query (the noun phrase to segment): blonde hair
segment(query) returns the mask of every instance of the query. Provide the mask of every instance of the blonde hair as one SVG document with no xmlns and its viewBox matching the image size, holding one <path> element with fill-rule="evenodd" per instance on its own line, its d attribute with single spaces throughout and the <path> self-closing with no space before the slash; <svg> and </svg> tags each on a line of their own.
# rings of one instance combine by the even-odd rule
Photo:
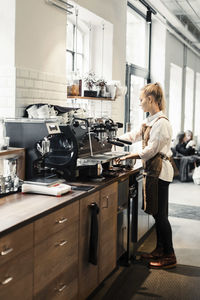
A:
<svg viewBox="0 0 200 300">
<path fill-rule="evenodd" d="M 160 84 L 156 82 L 157 83 L 150 83 L 144 86 L 141 90 L 143 93 L 145 97 L 153 96 L 155 102 L 157 103 L 160 110 L 164 111 L 165 109 L 165 100 L 164 96 L 163 91 Z"/>
</svg>

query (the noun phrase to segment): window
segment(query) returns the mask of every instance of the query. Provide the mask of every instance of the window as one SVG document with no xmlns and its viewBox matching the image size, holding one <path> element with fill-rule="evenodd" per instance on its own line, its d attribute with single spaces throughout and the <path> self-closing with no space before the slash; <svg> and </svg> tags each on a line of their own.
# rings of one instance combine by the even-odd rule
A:
<svg viewBox="0 0 200 300">
<path fill-rule="evenodd" d="M 76 70 L 81 74 L 82 74 L 83 70 L 83 60 L 84 56 L 83 53 L 83 34 L 77 27 L 77 31 L 75 26 L 72 22 L 68 21 L 67 24 L 67 67 L 67 74 L 71 74 L 72 72 Z M 77 57 L 76 56 L 76 48 L 77 46 Z M 77 33 L 77 40 L 76 38 L 76 31 Z M 76 46 L 76 41 L 77 41 L 77 45 Z M 77 59 L 77 63 L 76 61 L 76 57 Z"/>
<path fill-rule="evenodd" d="M 140 97 L 141 88 L 146 84 L 146 80 L 143 78 L 135 75 L 131 75 L 131 79 L 130 96 L 130 122 L 131 130 L 135 130 L 139 128 L 138 127 L 142 122 L 144 118 L 145 117 L 142 109 L 140 106 L 139 95 Z M 130 151 L 135 152 L 140 151 L 142 146 L 141 142 L 137 142 L 130 146 Z"/>
<path fill-rule="evenodd" d="M 196 83 L 195 100 L 195 116 L 194 131 L 194 135 L 197 136 L 198 141 L 197 139 L 198 145 L 200 142 L 200 124 L 199 120 L 200 114 L 200 73 L 197 73 L 196 76 Z"/>
<path fill-rule="evenodd" d="M 147 79 L 149 74 L 148 69 L 148 63 L 150 44 L 149 34 L 151 25 L 147 26 L 145 16 L 142 11 L 137 10 L 133 5 L 128 2 L 127 13 L 127 24 L 126 47 L 126 58 L 127 62 L 126 67 L 126 77 L 127 93 L 125 103 L 125 124 L 127 125 L 125 129 L 126 131 L 130 130 L 134 130 L 138 128 L 145 116 L 142 109 L 139 105 L 140 104 L 139 97 L 141 88 L 147 83 Z M 134 145 L 134 151 L 140 145 Z"/>
<path fill-rule="evenodd" d="M 113 43 L 112 45 L 113 37 L 113 24 L 96 15 L 88 10 L 78 5 L 74 2 L 72 2 L 75 8 L 73 14 L 67 17 L 66 50 L 66 64 L 67 76 L 69 79 L 69 81 L 73 81 L 74 73 L 77 69 L 78 78 L 80 74 L 81 77 L 85 75 L 90 71 L 94 72 L 98 77 L 103 77 L 107 80 L 111 80 L 112 76 L 112 63 Z M 77 38 L 75 37 L 77 32 Z M 78 16 L 76 13 L 77 10 Z"/>
<path fill-rule="evenodd" d="M 170 76 L 169 97 L 169 119 L 172 125 L 173 131 L 173 137 L 174 139 L 181 130 L 181 119 L 182 99 L 182 68 L 176 65 L 171 63 L 170 66 Z"/>
<path fill-rule="evenodd" d="M 194 71 L 191 69 L 187 67 L 186 68 L 186 75 L 185 94 L 185 105 L 184 124 L 184 130 L 189 130 L 193 131 L 193 113 L 194 87 Z"/>
<path fill-rule="evenodd" d="M 128 63 L 134 64 L 144 68 L 147 67 L 147 55 L 148 49 L 147 26 L 146 21 L 132 9 L 128 7 L 127 14 L 127 26 L 126 47 L 126 58 Z"/>
<path fill-rule="evenodd" d="M 146 82 L 145 82 L 144 78 L 133 75 L 131 77 L 131 86 L 130 105 L 130 112 L 131 128 L 137 128 L 139 124 L 141 124 L 144 117 L 143 111 L 140 106 L 139 95 L 140 97 L 140 92 L 141 88 L 145 85 Z"/>
</svg>

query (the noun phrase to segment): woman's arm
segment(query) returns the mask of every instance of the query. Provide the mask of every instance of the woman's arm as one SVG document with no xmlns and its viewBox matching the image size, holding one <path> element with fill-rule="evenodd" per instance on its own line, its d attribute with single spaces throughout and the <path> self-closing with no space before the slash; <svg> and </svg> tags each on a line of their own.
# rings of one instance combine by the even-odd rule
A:
<svg viewBox="0 0 200 300">
<path fill-rule="evenodd" d="M 120 163 L 118 162 L 128 159 L 140 159 L 140 157 L 138 153 L 132 153 L 127 155 L 116 159 L 116 163 Z"/>
<path fill-rule="evenodd" d="M 141 140 L 142 138 L 142 128 L 139 129 L 134 131 L 132 131 L 128 132 L 120 136 L 119 138 L 125 140 L 129 141 L 133 143 L 134 143 Z"/>
</svg>

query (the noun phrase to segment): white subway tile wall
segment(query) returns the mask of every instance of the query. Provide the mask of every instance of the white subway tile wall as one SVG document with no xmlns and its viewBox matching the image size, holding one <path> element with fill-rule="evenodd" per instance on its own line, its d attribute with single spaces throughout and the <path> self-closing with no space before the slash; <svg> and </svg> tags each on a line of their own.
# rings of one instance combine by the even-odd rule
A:
<svg viewBox="0 0 200 300">
<path fill-rule="evenodd" d="M 64 106 L 65 107 L 77 107 L 85 109 L 87 112 L 88 117 L 105 117 L 103 116 L 111 117 L 112 109 L 112 102 L 94 100 L 80 99 L 67 99 L 67 89 L 66 78 L 64 77 L 37 71 L 18 68 L 16 70 L 16 116 L 23 116 L 25 107 L 31 104 L 41 103 Z"/>
<path fill-rule="evenodd" d="M 47 73 L 34 70 L 24 69 L 20 68 L 16 68 L 16 116 L 20 117 L 24 115 L 24 109 L 29 105 L 39 103 L 50 104 L 54 105 L 67 106 L 67 89 L 66 78 L 52 74 Z"/>
<path fill-rule="evenodd" d="M 107 117 L 111 118 L 112 114 L 112 102 L 110 101 L 101 100 L 81 99 L 73 99 L 69 98 L 68 100 L 67 98 L 67 105 L 68 107 L 79 108 L 84 109 L 86 112 L 86 116 L 94 118 Z"/>
<path fill-rule="evenodd" d="M 67 99 L 67 89 L 66 78 L 59 76 L 34 70 L 19 68 L 0 68 L 0 117 L 23 117 L 25 108 L 29 105 L 39 103 L 64 106 L 65 107 L 78 107 L 83 109 L 87 112 L 87 116 L 96 118 L 99 117 L 112 117 L 112 107 L 113 103 L 111 101 L 79 99 Z"/>
</svg>

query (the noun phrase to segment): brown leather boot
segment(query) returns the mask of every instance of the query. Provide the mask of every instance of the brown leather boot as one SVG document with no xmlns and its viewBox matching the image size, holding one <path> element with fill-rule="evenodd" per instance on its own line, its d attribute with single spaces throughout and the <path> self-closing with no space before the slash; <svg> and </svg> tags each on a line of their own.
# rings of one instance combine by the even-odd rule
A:
<svg viewBox="0 0 200 300">
<path fill-rule="evenodd" d="M 151 268 L 158 269 L 162 269 L 171 268 L 175 267 L 177 263 L 175 254 L 170 254 L 172 255 L 165 255 L 160 259 L 156 261 L 152 261 L 149 263 L 149 267 Z"/>
<path fill-rule="evenodd" d="M 145 253 L 141 255 L 141 259 L 149 260 L 150 258 L 150 260 L 153 259 L 158 259 L 162 257 L 163 257 L 164 253 L 163 255 L 163 248 L 156 248 L 150 253 Z"/>
</svg>

